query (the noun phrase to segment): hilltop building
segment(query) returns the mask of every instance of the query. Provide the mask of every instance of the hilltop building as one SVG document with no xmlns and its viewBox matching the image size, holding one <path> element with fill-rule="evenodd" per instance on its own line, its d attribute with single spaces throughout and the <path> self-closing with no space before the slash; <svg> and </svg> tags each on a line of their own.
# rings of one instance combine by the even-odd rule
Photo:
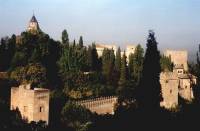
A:
<svg viewBox="0 0 200 131">
<path fill-rule="evenodd" d="M 37 33 L 41 32 L 41 30 L 39 26 L 39 24 L 35 16 L 34 14 L 28 24 L 28 26 L 26 30 L 28 32 L 33 34 L 37 34 Z M 16 37 L 16 44 L 20 44 L 22 41 L 22 37 L 23 36 L 19 35 L 17 36 Z"/>
<path fill-rule="evenodd" d="M 103 53 L 103 50 L 106 48 L 111 50 L 111 48 L 112 50 L 113 48 L 115 55 L 117 51 L 117 46 L 112 44 L 113 45 L 105 44 L 96 44 L 96 48 L 98 56 L 101 57 Z"/>
<path fill-rule="evenodd" d="M 28 24 L 27 31 L 33 33 L 33 34 L 37 33 L 41 31 L 39 25 L 39 24 L 34 14 Z"/>
<path fill-rule="evenodd" d="M 103 50 L 106 48 L 111 50 L 112 48 L 114 50 L 115 56 L 118 48 L 116 45 L 102 44 L 96 44 L 97 53 L 99 57 L 101 57 L 103 53 Z M 134 54 L 135 52 L 135 50 L 136 46 L 134 45 L 127 45 L 126 48 L 125 53 L 127 57 L 127 61 L 128 59 L 128 58 L 131 53 Z M 121 51 L 121 56 L 123 56 L 124 52 L 125 51 Z"/>
<path fill-rule="evenodd" d="M 37 122 L 41 120 L 46 121 L 47 125 L 49 121 L 49 100 L 50 92 L 48 89 L 40 88 L 36 88 L 32 89 L 30 84 L 26 85 L 21 85 L 18 87 L 12 87 L 11 90 L 11 104 L 10 106 L 11 110 L 14 110 L 18 108 L 21 114 L 23 119 L 27 120 L 28 122 L 35 121 Z"/>
</svg>

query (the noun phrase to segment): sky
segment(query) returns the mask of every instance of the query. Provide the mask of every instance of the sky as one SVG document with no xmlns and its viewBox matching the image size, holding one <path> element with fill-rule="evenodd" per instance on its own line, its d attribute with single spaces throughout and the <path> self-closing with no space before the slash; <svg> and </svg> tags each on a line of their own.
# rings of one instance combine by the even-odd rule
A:
<svg viewBox="0 0 200 131">
<path fill-rule="evenodd" d="M 114 44 L 124 47 L 128 44 L 141 44 L 144 48 L 146 45 L 146 40 L 150 29 L 154 30 L 159 46 L 160 50 L 166 49 L 185 49 L 191 52 L 196 52 L 198 48 L 198 44 L 200 43 L 200 0 L 0 0 L 0 37 L 1 37 L 13 34 L 19 34 L 27 28 L 27 25 L 34 12 L 36 17 L 39 22 L 40 27 L 44 32 L 49 34 L 53 38 L 57 40 L 61 40 L 61 33 L 63 29 L 67 29 L 71 42 L 74 39 L 78 40 L 79 36 L 83 36 L 85 44 L 90 44 L 93 42 L 99 43 Z"/>
</svg>

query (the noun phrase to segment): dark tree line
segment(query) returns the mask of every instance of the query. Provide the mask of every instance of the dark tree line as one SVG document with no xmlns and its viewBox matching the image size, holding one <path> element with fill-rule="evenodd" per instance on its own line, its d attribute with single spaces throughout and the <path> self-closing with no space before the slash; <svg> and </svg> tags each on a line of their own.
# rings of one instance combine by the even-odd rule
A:
<svg viewBox="0 0 200 131">
<path fill-rule="evenodd" d="M 120 47 L 115 54 L 114 49 L 103 49 L 102 56 L 98 56 L 95 43 L 88 46 L 84 45 L 83 37 L 81 36 L 77 44 L 75 39 L 71 43 L 66 29 L 62 33 L 61 42 L 54 40 L 44 33 L 33 34 L 26 32 L 22 32 L 20 42 L 16 44 L 16 36 L 14 35 L 10 38 L 6 37 L 1 40 L 0 49 L 0 71 L 7 71 L 9 75 L 9 79 L 0 79 L 0 85 L 7 88 L 1 88 L 0 99 L 1 108 L 0 113 L 3 117 L 0 120 L 0 127 L 2 130 L 12 128 L 30 130 L 79 130 L 121 130 L 126 129 L 128 130 L 139 129 L 149 124 L 153 125 L 156 123 L 165 126 L 166 122 L 170 126 L 175 122 L 178 126 L 180 118 L 182 123 L 186 123 L 193 118 L 199 119 L 197 115 L 200 109 L 199 102 L 199 78 L 197 87 L 194 91 L 195 99 L 192 104 L 185 103 L 180 100 L 181 106 L 178 113 L 170 112 L 160 108 L 161 94 L 161 89 L 159 81 L 159 76 L 161 71 L 172 71 L 172 65 L 170 58 L 161 56 L 157 46 L 158 44 L 153 31 L 149 32 L 147 40 L 147 47 L 145 53 L 141 45 L 137 45 L 134 53 L 126 56 L 125 51 L 122 55 Z M 51 89 L 50 112 L 50 123 L 48 127 L 43 122 L 27 124 L 21 117 L 19 111 L 9 111 L 9 93 L 10 87 L 24 82 L 28 83 L 32 83 L 34 87 L 43 87 Z M 76 100 L 111 95 L 117 95 L 119 99 L 114 116 L 108 115 L 101 116 L 93 114 L 86 109 L 73 103 L 73 100 Z M 190 66 L 190 71 L 199 77 L 200 68 L 199 51 L 197 57 L 197 63 Z"/>
</svg>

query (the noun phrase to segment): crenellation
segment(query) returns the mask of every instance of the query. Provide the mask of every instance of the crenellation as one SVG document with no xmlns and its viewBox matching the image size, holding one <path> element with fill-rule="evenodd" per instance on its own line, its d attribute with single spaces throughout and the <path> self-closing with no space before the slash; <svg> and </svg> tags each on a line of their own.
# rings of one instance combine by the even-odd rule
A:
<svg viewBox="0 0 200 131">
<path fill-rule="evenodd" d="M 118 98 L 117 100 L 117 97 L 113 96 L 108 96 L 110 97 L 103 97 L 97 98 L 86 100 L 75 102 L 78 104 L 82 106 L 83 106 L 88 109 L 92 112 L 96 112 L 98 114 L 113 114 L 114 112 L 114 106 L 117 102 Z"/>
</svg>

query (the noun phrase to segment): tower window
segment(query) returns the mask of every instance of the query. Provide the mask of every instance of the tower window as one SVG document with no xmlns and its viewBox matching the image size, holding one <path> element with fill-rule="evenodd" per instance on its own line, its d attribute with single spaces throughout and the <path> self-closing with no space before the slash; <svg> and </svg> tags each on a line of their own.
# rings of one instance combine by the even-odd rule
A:
<svg viewBox="0 0 200 131">
<path fill-rule="evenodd" d="M 44 112 L 44 107 L 42 106 L 39 107 L 39 112 Z"/>
<path fill-rule="evenodd" d="M 172 90 L 170 90 L 170 94 L 172 94 Z"/>
<path fill-rule="evenodd" d="M 24 106 L 24 112 L 27 112 L 27 106 Z"/>
</svg>

